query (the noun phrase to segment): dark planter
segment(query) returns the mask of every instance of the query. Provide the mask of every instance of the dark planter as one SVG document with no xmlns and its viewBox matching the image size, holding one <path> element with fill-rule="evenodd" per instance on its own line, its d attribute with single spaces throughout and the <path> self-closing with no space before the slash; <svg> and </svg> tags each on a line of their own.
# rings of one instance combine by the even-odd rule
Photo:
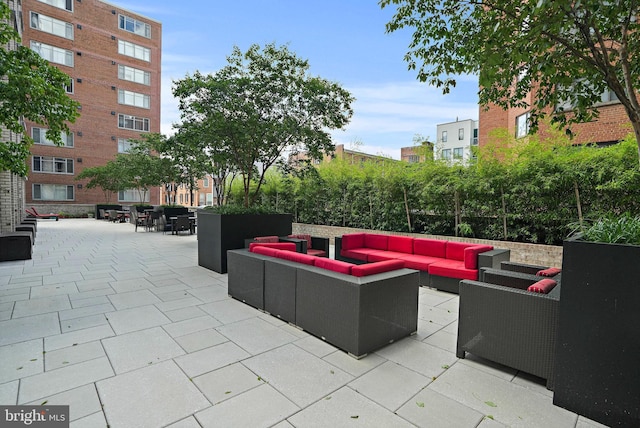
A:
<svg viewBox="0 0 640 428">
<path fill-rule="evenodd" d="M 244 248 L 244 240 L 258 236 L 275 235 L 280 236 L 292 234 L 292 214 L 217 214 L 201 208 L 197 213 L 198 235 L 198 265 L 220 273 L 227 273 L 227 250 Z"/>
<path fill-rule="evenodd" d="M 588 242 L 573 237 L 563 243 L 562 286 L 559 308 L 559 325 L 555 371 L 554 404 L 609 426 L 640 426 L 640 325 L 640 246 Z"/>
</svg>

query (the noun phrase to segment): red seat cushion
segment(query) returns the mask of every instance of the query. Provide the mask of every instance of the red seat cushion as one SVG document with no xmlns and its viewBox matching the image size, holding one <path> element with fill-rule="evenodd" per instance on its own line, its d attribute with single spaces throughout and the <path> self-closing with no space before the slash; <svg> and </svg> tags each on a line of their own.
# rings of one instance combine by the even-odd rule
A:
<svg viewBox="0 0 640 428">
<path fill-rule="evenodd" d="M 252 252 L 257 252 L 253 250 L 257 247 L 268 247 L 276 249 L 291 251 L 295 252 L 296 248 L 295 243 L 278 242 L 274 243 L 269 242 L 265 243 L 258 242 L 254 242 L 249 244 L 249 250 Z"/>
<path fill-rule="evenodd" d="M 446 253 L 446 249 L 447 241 L 442 240 L 415 238 L 413 244 L 413 253 L 417 255 L 422 255 L 441 258 L 445 259 Z"/>
<path fill-rule="evenodd" d="M 553 267 L 551 267 L 546 269 L 538 271 L 536 274 L 538 276 L 548 277 L 552 277 L 560 273 L 561 269 Z"/>
<path fill-rule="evenodd" d="M 384 250 L 388 250 L 388 241 L 389 235 L 372 234 L 366 233 L 368 234 L 364 234 L 364 247 L 372 249 Z"/>
<path fill-rule="evenodd" d="M 364 239 L 365 233 L 359 233 L 357 234 L 346 234 L 342 236 L 342 243 L 341 250 L 349 250 L 357 248 L 364 248 Z"/>
<path fill-rule="evenodd" d="M 465 269 L 463 261 L 453 260 L 444 260 L 442 261 L 436 262 L 428 266 L 428 273 L 431 275 L 435 275 L 460 279 L 478 280 L 478 269 Z"/>
<path fill-rule="evenodd" d="M 377 250 L 372 252 L 367 255 L 367 262 L 374 262 L 388 260 L 401 259 L 405 256 L 410 254 L 400 252 L 390 251 L 385 251 Z"/>
<path fill-rule="evenodd" d="M 312 256 L 321 257 L 327 257 L 327 255 L 325 251 L 324 250 L 312 249 L 307 249 L 307 254 Z"/>
<path fill-rule="evenodd" d="M 261 245 L 260 245 L 250 248 L 250 252 L 257 254 L 265 255 L 273 257 L 277 257 L 277 253 L 282 250 Z"/>
<path fill-rule="evenodd" d="M 426 256 L 417 255 L 413 255 L 405 255 L 399 259 L 404 261 L 407 268 L 419 270 L 423 271 L 428 272 L 428 266 L 436 262 L 444 260 L 441 258 Z"/>
<path fill-rule="evenodd" d="M 354 248 L 356 249 L 344 250 L 341 251 L 341 256 L 349 258 L 366 262 L 368 254 L 379 251 L 379 250 L 367 248 Z"/>
<path fill-rule="evenodd" d="M 351 274 L 351 270 L 354 265 L 343 261 L 326 258 L 317 258 L 314 265 L 317 267 L 329 270 L 340 273 L 347 274 Z"/>
<path fill-rule="evenodd" d="M 400 269 L 404 268 L 404 262 L 401 260 L 386 260 L 388 261 L 383 261 L 361 265 L 354 265 L 351 269 L 351 275 L 358 277 L 360 277 L 391 271 Z"/>
<path fill-rule="evenodd" d="M 413 243 L 414 239 L 410 237 L 402 236 L 395 236 L 393 235 L 388 237 L 388 250 L 393 252 L 413 254 Z"/>
<path fill-rule="evenodd" d="M 549 278 L 545 278 L 531 285 L 527 289 L 527 291 L 538 293 L 547 294 L 557 285 L 557 282 Z"/>
<path fill-rule="evenodd" d="M 474 245 L 464 249 L 464 256 L 465 268 L 470 269 L 478 269 L 478 254 L 484 252 L 493 250 L 493 246 L 487 245 Z"/>
</svg>

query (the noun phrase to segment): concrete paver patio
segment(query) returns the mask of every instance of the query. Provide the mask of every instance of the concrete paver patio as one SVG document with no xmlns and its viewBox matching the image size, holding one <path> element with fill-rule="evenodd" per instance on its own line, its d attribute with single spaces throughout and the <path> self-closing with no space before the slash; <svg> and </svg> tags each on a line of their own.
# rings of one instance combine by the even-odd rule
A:
<svg viewBox="0 0 640 428">
<path fill-rule="evenodd" d="M 134 225 L 111 223 L 90 219 L 39 220 L 33 260 L 0 263 L 0 404 L 70 404 L 71 427 L 332 427 L 498 427 L 502 426 L 582 428 L 602 426 L 552 404 L 552 394 L 540 379 L 476 358 L 456 359 L 455 352 L 457 328 L 458 296 L 426 288 L 420 288 L 419 333 L 357 360 L 328 344 L 280 320 L 227 297 L 226 276 L 197 266 L 197 235 L 168 235 L 134 230 Z"/>
</svg>

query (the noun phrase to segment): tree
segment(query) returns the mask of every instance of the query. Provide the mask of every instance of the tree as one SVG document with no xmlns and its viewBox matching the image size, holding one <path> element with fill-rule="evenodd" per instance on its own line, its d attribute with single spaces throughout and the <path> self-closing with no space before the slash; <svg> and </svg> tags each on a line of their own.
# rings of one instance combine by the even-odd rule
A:
<svg viewBox="0 0 640 428">
<path fill-rule="evenodd" d="M 418 69 L 418 79 L 442 88 L 445 94 L 456 84 L 455 76 L 461 74 L 479 74 L 479 98 L 481 106 L 493 103 L 504 108 L 521 107 L 531 110 L 530 124 L 532 132 L 536 130 L 540 119 L 551 115 L 551 122 L 570 131 L 570 124 L 593 120 L 598 115 L 597 104 L 605 90 L 612 91 L 623 106 L 635 133 L 636 141 L 640 143 L 640 106 L 637 96 L 640 85 L 640 58 L 636 54 L 640 48 L 640 30 L 637 18 L 640 12 L 640 2 L 633 0 L 604 1 L 600 0 L 512 0 L 380 0 L 381 8 L 397 4 L 397 10 L 386 28 L 389 33 L 407 27 L 415 29 L 405 59 L 411 69 Z M 531 106 L 526 97 L 532 90 L 534 94 Z M 570 114 L 562 106 L 570 107 Z"/>
<path fill-rule="evenodd" d="M 333 151 L 334 147 L 328 130 L 344 128 L 352 116 L 352 95 L 337 84 L 318 77 L 310 76 L 308 61 L 299 58 L 286 47 L 277 47 L 272 43 L 263 48 L 254 44 L 244 53 L 236 46 L 227 60 L 228 64 L 214 74 L 204 75 L 198 72 L 175 83 L 173 93 L 180 101 L 181 116 L 184 123 L 201 123 L 208 136 L 209 149 L 213 152 L 226 154 L 231 166 L 238 171 L 243 180 L 244 206 L 250 206 L 255 201 L 268 169 L 276 163 L 286 150 L 293 153 L 303 149 L 311 159 L 321 159 L 322 155 Z"/>
<path fill-rule="evenodd" d="M 21 135 L 24 131 L 23 118 L 47 127 L 46 137 L 57 144 L 62 144 L 61 133 L 69 131 L 67 122 L 73 123 L 78 115 L 78 103 L 67 97 L 64 87 L 70 83 L 70 77 L 49 63 L 29 48 L 19 45 L 20 37 L 11 24 L 10 16 L 11 12 L 6 2 L 0 2 L 0 43 L 3 47 L 0 51 L 0 91 L 0 125 L 10 131 Z M 29 148 L 33 141 L 28 135 L 22 135 L 22 142 L 0 142 L 0 171 L 9 171 L 24 177 L 27 175 L 27 160 L 30 154 Z M 7 49 L 8 44 L 18 44 L 15 50 Z"/>
</svg>

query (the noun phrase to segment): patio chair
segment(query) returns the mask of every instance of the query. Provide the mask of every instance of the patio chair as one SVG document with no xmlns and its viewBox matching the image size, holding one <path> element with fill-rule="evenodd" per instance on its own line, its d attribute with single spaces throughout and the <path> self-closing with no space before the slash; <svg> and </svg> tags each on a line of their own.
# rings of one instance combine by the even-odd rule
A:
<svg viewBox="0 0 640 428">
<path fill-rule="evenodd" d="M 59 215 L 57 214 L 52 213 L 46 214 L 39 214 L 35 208 L 36 207 L 26 208 L 25 210 L 28 215 L 34 218 L 49 219 L 55 219 L 57 222 L 59 219 Z"/>
<path fill-rule="evenodd" d="M 560 293 L 560 283 L 547 295 L 528 291 L 525 289 L 542 278 L 533 275 L 488 268 L 484 273 L 484 282 L 467 280 L 460 281 L 459 292 L 460 297 L 457 346 L 456 354 L 458 358 L 465 358 L 466 352 L 545 379 L 547 389 L 553 390 L 555 357 L 558 325 L 558 312 Z"/>
<path fill-rule="evenodd" d="M 173 226 L 172 235 L 174 232 L 177 236 L 181 231 L 189 231 L 189 234 L 192 234 L 193 232 L 191 225 L 191 221 L 188 215 L 178 215 Z"/>
<path fill-rule="evenodd" d="M 329 257 L 329 238 L 313 237 L 308 234 L 293 234 L 286 237 L 289 239 L 302 240 L 303 247 L 301 252 L 314 256 L 321 257 Z"/>
<path fill-rule="evenodd" d="M 145 214 L 137 212 L 137 210 L 131 210 L 130 213 L 130 219 L 135 225 L 135 232 L 137 232 L 138 226 L 145 227 L 146 227 L 147 220 L 147 216 Z"/>
</svg>

